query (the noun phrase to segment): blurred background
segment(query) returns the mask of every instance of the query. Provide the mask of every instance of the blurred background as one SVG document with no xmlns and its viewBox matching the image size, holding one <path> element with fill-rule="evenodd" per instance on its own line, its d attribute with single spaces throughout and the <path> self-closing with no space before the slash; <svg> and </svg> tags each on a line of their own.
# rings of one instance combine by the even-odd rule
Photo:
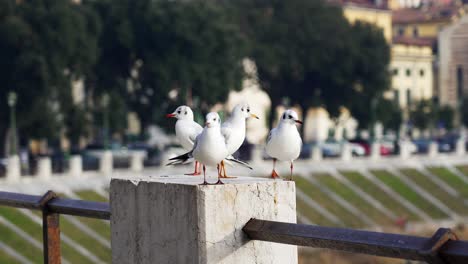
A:
<svg viewBox="0 0 468 264">
<path fill-rule="evenodd" d="M 7 177 L 9 157 L 18 157 L 20 175 L 42 174 L 40 160 L 46 157 L 50 160 L 52 174 L 63 174 L 70 170 L 71 156 L 80 155 L 84 172 L 98 170 L 104 152 L 112 152 L 114 169 L 132 168 L 132 154 L 143 153 L 143 168 L 158 167 L 164 164 L 168 156 L 183 153 L 174 136 L 174 121 L 164 117 L 180 105 L 188 105 L 194 110 L 196 122 L 202 123 L 206 112 L 217 110 L 224 120 L 236 104 L 247 101 L 261 120 L 249 120 L 246 142 L 237 154 L 242 160 L 268 159 L 260 150 L 268 132 L 285 108 L 294 108 L 305 123 L 299 127 L 304 141 L 301 159 L 308 161 L 325 159 L 346 161 L 369 157 L 362 167 L 372 165 L 371 158 L 378 156 L 400 157 L 418 162 L 418 157 L 435 157 L 435 153 L 446 153 L 463 159 L 468 145 L 465 129 L 468 121 L 468 1 L 453 0 L 210 0 L 0 0 L 0 177 Z M 437 212 L 428 206 L 421 214 L 397 203 L 391 216 L 379 213 L 382 218 L 369 223 L 395 228 L 399 231 L 423 234 L 428 230 L 405 229 L 408 221 L 443 219 L 453 211 L 460 215 L 468 215 L 468 191 L 467 164 L 447 167 L 424 169 L 423 173 L 402 170 L 404 181 L 400 182 L 381 171 L 371 172 L 382 182 L 367 182 L 363 173 L 350 172 L 342 176 L 364 189 L 364 195 L 356 189 L 358 209 L 367 211 L 358 200 L 367 193 L 383 204 L 390 201 L 377 189 L 394 188 L 385 194 L 391 198 L 398 194 L 421 209 L 433 195 L 452 211 Z M 307 199 L 319 199 L 311 190 L 315 188 L 347 197 L 349 190 L 319 173 L 317 177 L 325 182 L 313 185 L 298 179 L 298 187 L 305 191 L 297 203 L 303 222 L 361 227 L 370 225 L 329 210 L 338 217 L 318 218 Z M 389 263 L 390 260 L 362 257 L 354 258 L 314 251 L 303 254 L 303 263 Z M 447 193 L 434 194 L 442 183 Z M 83 190 L 83 197 L 93 199 L 93 194 Z M 429 186 L 425 177 L 429 177 L 435 186 Z M 329 200 L 318 203 L 327 208 Z M 110 256 L 97 256 L 103 260 Z M 13 215 L 11 210 L 4 217 Z"/>
</svg>

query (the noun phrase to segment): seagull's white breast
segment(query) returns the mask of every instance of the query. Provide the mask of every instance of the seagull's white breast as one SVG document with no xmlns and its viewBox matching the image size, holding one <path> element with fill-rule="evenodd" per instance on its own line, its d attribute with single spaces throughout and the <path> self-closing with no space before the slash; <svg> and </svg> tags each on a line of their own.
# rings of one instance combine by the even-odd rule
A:
<svg viewBox="0 0 468 264">
<path fill-rule="evenodd" d="M 178 120 L 175 125 L 176 137 L 181 145 L 186 151 L 190 151 L 193 149 L 194 141 L 197 135 L 201 133 L 202 129 L 200 125 L 195 122 L 191 120 Z"/>
<path fill-rule="evenodd" d="M 272 157 L 282 161 L 293 161 L 299 157 L 302 145 L 302 141 L 299 133 L 295 125 L 284 125 L 276 128 L 272 130 L 269 142 L 267 142 L 266 149 L 267 154 Z"/>
<path fill-rule="evenodd" d="M 205 128 L 198 138 L 197 144 L 193 152 L 193 156 L 196 160 L 205 165 L 210 166 L 215 166 L 228 156 L 228 151 L 226 146 L 225 139 L 222 135 L 219 127 L 215 127 L 211 128 Z"/>
</svg>

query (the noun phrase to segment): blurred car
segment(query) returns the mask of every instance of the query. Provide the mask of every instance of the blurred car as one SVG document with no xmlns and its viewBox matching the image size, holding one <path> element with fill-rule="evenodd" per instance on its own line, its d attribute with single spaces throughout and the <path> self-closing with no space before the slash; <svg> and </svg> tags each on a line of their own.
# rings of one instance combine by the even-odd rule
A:
<svg viewBox="0 0 468 264">
<path fill-rule="evenodd" d="M 322 152 L 323 157 L 337 157 L 341 155 L 342 149 L 343 144 L 341 142 L 333 140 L 326 140 L 328 141 L 318 143 L 314 142 L 304 144 L 302 148 L 300 158 L 310 158 L 312 154 L 312 150 L 314 146 L 318 145 Z M 365 156 L 365 149 L 361 145 L 354 143 L 350 143 L 351 151 L 354 156 Z"/>
<path fill-rule="evenodd" d="M 416 153 L 420 154 L 424 154 L 429 152 L 429 148 L 431 141 L 430 139 L 426 139 L 422 138 L 420 139 L 416 139 L 411 142 L 416 146 Z"/>
<path fill-rule="evenodd" d="M 362 154 L 367 156 L 371 154 L 371 145 L 370 141 L 363 139 L 358 139 L 360 138 L 356 139 L 349 140 L 349 142 L 356 144 L 358 144 L 364 148 L 365 152 L 365 154 Z M 380 145 L 380 155 L 387 156 L 385 155 L 389 155 L 393 153 L 393 142 L 389 143 L 388 141 L 382 141 L 379 141 Z"/>
<path fill-rule="evenodd" d="M 438 151 L 441 152 L 453 152 L 455 149 L 456 145 L 456 141 L 457 141 L 459 137 L 457 134 L 451 133 L 437 138 L 436 141 L 438 145 Z"/>
</svg>

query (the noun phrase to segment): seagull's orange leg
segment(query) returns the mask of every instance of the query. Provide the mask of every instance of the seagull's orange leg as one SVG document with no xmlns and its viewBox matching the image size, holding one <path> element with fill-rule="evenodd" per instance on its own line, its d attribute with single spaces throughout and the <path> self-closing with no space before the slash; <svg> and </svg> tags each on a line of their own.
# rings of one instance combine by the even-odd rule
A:
<svg viewBox="0 0 468 264">
<path fill-rule="evenodd" d="M 195 169 L 193 173 L 189 173 L 184 175 L 196 176 L 201 174 L 201 172 L 199 170 L 199 165 L 198 161 L 195 161 Z"/>
<path fill-rule="evenodd" d="M 222 164 L 221 167 L 219 163 L 217 166 L 218 172 L 218 181 L 216 182 L 217 186 L 219 184 L 224 184 L 221 180 L 220 178 L 222 178 L 221 172 L 222 170 Z"/>
<path fill-rule="evenodd" d="M 224 161 L 225 160 L 221 161 L 221 168 L 223 172 L 223 175 L 221 175 L 221 178 L 236 178 L 238 177 L 231 176 L 227 176 L 226 170 L 225 167 Z"/>
<path fill-rule="evenodd" d="M 275 170 L 276 163 L 276 159 L 274 157 L 273 162 L 273 168 L 271 176 L 271 178 L 276 179 L 276 178 L 280 178 L 280 177 Z"/>
</svg>

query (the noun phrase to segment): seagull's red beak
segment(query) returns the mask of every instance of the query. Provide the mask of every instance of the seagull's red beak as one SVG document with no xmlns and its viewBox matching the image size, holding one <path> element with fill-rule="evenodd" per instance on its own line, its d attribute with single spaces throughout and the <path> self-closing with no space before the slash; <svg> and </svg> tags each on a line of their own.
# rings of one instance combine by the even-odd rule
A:
<svg viewBox="0 0 468 264">
<path fill-rule="evenodd" d="M 166 117 L 169 118 L 175 117 L 175 114 L 171 113 L 172 114 L 167 114 Z"/>
<path fill-rule="evenodd" d="M 295 120 L 295 122 L 302 125 L 303 123 L 303 122 L 299 120 Z"/>
</svg>

